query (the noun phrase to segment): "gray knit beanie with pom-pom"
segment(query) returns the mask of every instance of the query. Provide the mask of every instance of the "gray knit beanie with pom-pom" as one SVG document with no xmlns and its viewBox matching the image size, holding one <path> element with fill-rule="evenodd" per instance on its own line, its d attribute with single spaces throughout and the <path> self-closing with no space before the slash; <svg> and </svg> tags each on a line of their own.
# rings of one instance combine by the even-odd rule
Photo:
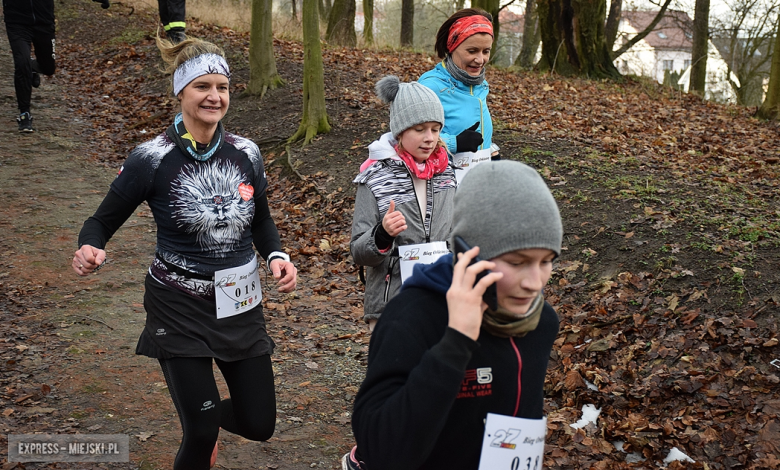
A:
<svg viewBox="0 0 780 470">
<path fill-rule="evenodd" d="M 443 108 L 437 96 L 432 90 L 417 82 L 401 83 L 399 77 L 390 75 L 380 79 L 376 84 L 375 88 L 377 96 L 383 101 L 390 104 L 390 129 L 394 137 L 398 137 L 402 132 L 418 124 L 429 122 L 437 122 L 444 126 L 444 113 Z"/>
</svg>

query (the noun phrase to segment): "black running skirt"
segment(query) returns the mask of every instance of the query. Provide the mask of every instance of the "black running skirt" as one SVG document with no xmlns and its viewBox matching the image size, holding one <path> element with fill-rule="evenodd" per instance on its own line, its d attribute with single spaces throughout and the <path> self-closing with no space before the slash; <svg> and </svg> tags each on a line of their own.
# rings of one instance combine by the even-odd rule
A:
<svg viewBox="0 0 780 470">
<path fill-rule="evenodd" d="M 226 361 L 233 361 L 270 354 L 272 353 L 275 345 L 267 333 L 261 304 L 250 310 L 241 314 L 217 320 L 215 302 L 195 297 L 162 284 L 147 274 L 145 281 L 144 307 L 147 313 L 146 323 L 136 348 L 136 354 L 159 359 L 167 359 L 175 357 L 211 357 Z"/>
</svg>

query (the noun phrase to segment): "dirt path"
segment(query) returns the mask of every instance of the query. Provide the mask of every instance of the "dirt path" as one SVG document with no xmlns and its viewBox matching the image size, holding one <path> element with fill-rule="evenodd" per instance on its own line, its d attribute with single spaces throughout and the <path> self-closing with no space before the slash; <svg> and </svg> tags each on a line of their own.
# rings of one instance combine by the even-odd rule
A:
<svg viewBox="0 0 780 470">
<path fill-rule="evenodd" d="M 143 278 L 154 251 L 155 228 L 147 208 L 141 207 L 110 242 L 107 266 L 98 274 L 81 280 L 68 267 L 82 222 L 96 209 L 117 170 L 85 159 L 85 140 L 78 138 L 86 128 L 74 118 L 57 78 L 45 80 L 33 94 L 34 134 L 19 135 L 16 130 L 12 69 L 4 65 L 0 70 L 0 95 L 4 108 L 0 130 L 0 318 L 0 358 L 5 366 L 0 374 L 0 457 L 3 468 L 117 468 L 170 469 L 180 439 L 180 426 L 157 362 L 134 354 L 135 344 L 145 319 L 142 303 Z M 278 395 L 278 430 L 269 443 L 254 443 L 223 432 L 217 468 L 248 469 L 336 468 L 338 458 L 350 445 L 349 412 L 363 366 L 359 358 L 362 347 L 361 327 L 353 318 L 335 316 L 320 322 L 312 306 L 318 299 L 303 286 L 302 294 L 283 297 L 273 292 L 265 292 L 269 308 L 269 330 L 280 346 L 274 358 Z M 7 435 L 37 432 L 129 434 L 131 463 L 79 466 L 75 464 L 7 464 Z M 0 25 L 0 64 L 12 64 L 4 29 Z M 319 339 L 328 336 L 334 339 L 323 345 Z"/>
</svg>

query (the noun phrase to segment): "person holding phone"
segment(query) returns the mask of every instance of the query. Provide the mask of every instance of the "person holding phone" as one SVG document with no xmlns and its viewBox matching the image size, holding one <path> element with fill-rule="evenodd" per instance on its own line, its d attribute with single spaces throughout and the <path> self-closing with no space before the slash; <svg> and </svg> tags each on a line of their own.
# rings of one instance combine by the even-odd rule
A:
<svg viewBox="0 0 780 470">
<path fill-rule="evenodd" d="M 390 104 L 390 131 L 369 146 L 369 158 L 354 181 L 358 186 L 356 194 L 350 248 L 355 263 L 366 267 L 364 307 L 364 318 L 372 330 L 381 315 L 388 300 L 396 294 L 401 286 L 401 261 L 398 246 L 438 242 L 443 245 L 450 235 L 456 179 L 447 151 L 439 137 L 444 121 L 444 114 L 437 96 L 429 89 L 416 82 L 403 83 L 395 76 L 386 76 L 376 83 L 376 93 L 383 101 Z"/>
<path fill-rule="evenodd" d="M 352 424 L 357 446 L 343 461 L 343 468 L 368 470 L 477 469 L 481 458 L 487 413 L 534 420 L 543 418 L 543 389 L 548 361 L 559 327 L 557 313 L 544 301 L 543 290 L 551 275 L 553 260 L 560 254 L 563 230 L 557 204 L 540 175 L 528 165 L 512 161 L 487 161 L 466 174 L 454 198 L 453 246 L 467 251 L 442 257 L 433 264 L 418 266 L 399 294 L 389 302 L 371 338 L 367 374 L 355 400 Z M 484 294 L 492 283 L 495 287 L 496 310 L 489 309 Z"/>
</svg>

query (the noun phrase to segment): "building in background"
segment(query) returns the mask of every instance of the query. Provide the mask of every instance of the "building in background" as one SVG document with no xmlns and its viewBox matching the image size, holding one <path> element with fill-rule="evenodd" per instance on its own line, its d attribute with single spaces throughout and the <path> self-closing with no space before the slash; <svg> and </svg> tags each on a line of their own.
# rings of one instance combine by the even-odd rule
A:
<svg viewBox="0 0 780 470">
<path fill-rule="evenodd" d="M 668 10 L 665 15 L 651 32 L 627 51 L 615 59 L 615 65 L 622 74 L 651 77 L 659 83 L 677 87 L 687 92 L 690 73 L 692 44 L 693 21 L 685 11 Z M 728 81 L 729 73 L 727 65 L 714 45 L 709 41 L 707 67 L 707 78 L 705 88 L 705 99 L 727 103 L 736 103 L 736 95 Z M 624 11 L 619 25 L 618 34 L 615 44 L 616 49 L 649 26 L 657 14 L 657 11 Z M 731 78 L 738 84 L 738 78 L 732 73 Z"/>
</svg>

